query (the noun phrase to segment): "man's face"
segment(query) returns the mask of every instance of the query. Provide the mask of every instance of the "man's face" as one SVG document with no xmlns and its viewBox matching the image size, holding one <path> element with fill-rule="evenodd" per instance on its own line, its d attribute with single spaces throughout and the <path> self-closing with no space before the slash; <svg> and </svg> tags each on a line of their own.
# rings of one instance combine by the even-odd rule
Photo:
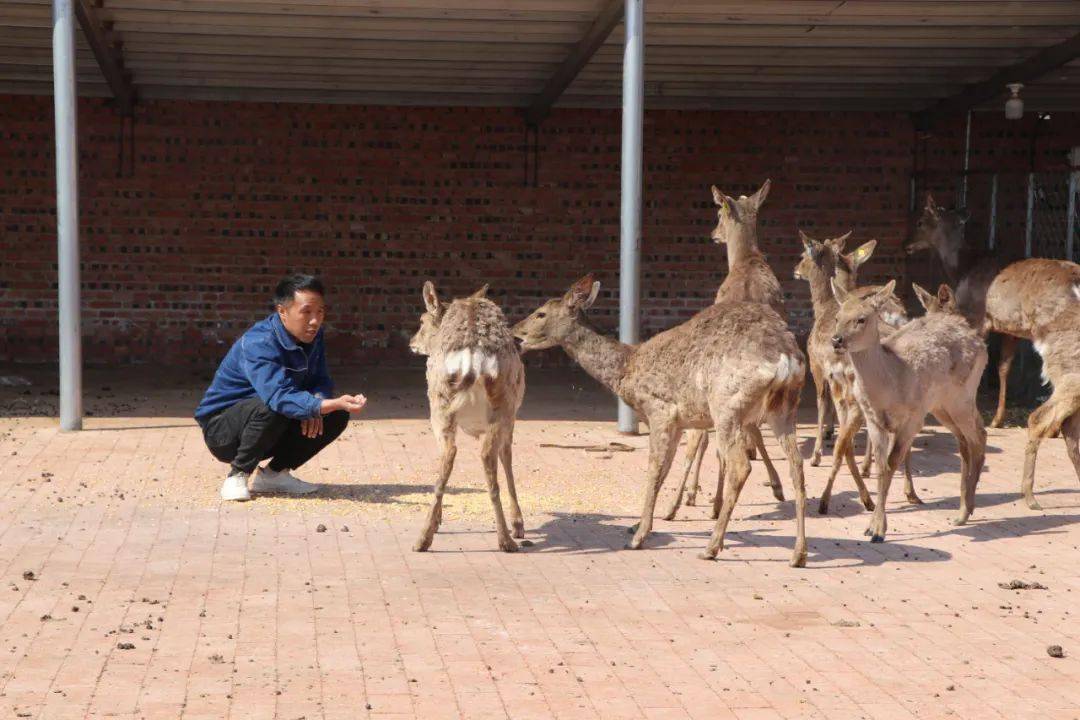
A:
<svg viewBox="0 0 1080 720">
<path fill-rule="evenodd" d="M 323 296 L 318 293 L 306 290 L 296 291 L 292 302 L 287 305 L 278 305 L 277 310 L 282 323 L 286 330 L 296 339 L 304 343 L 309 343 L 314 340 L 325 319 L 325 304 Z"/>
</svg>

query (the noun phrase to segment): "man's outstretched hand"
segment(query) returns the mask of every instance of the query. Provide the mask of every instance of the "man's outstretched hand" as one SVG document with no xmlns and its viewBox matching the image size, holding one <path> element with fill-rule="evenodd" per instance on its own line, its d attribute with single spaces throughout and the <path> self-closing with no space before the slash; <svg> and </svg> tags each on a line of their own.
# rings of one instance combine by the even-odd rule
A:
<svg viewBox="0 0 1080 720">
<path fill-rule="evenodd" d="M 323 400 L 321 410 L 323 415 L 340 410 L 345 410 L 351 413 L 361 411 L 366 404 L 367 400 L 363 394 L 356 395 L 342 395 L 336 398 Z"/>
</svg>

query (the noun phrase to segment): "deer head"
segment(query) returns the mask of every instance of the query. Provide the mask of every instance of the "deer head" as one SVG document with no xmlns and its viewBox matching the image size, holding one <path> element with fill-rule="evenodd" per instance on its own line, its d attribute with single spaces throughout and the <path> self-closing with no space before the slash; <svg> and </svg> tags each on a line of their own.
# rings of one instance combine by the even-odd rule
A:
<svg viewBox="0 0 1080 720">
<path fill-rule="evenodd" d="M 419 328 L 409 341 L 410 350 L 415 354 L 424 355 L 431 354 L 432 344 L 445 311 L 445 307 L 438 298 L 434 285 L 431 281 L 426 281 L 421 289 L 426 311 L 421 315 Z"/>
<path fill-rule="evenodd" d="M 872 255 L 876 245 L 876 240 L 868 241 L 851 253 L 843 254 L 844 244 L 853 233 L 849 232 L 841 236 L 823 241 L 814 240 L 799 229 L 799 235 L 804 247 L 804 252 L 794 271 L 794 278 L 810 282 L 819 279 L 826 280 L 833 277 L 847 290 L 853 290 L 856 284 L 855 278 L 858 270 Z"/>
<path fill-rule="evenodd" d="M 895 288 L 896 281 L 892 280 L 878 292 L 862 300 L 842 287 L 833 278 L 831 282 L 834 295 L 840 304 L 836 319 L 835 333 L 832 338 L 833 347 L 839 351 L 859 352 L 877 345 L 880 341 L 878 322 L 878 313 L 891 296 Z"/>
<path fill-rule="evenodd" d="M 917 284 L 911 283 L 919 301 L 923 306 L 928 314 L 943 313 L 959 313 L 954 293 L 948 284 L 942 283 L 939 287 L 936 295 L 929 292 Z"/>
<path fill-rule="evenodd" d="M 548 301 L 512 328 L 512 335 L 522 341 L 521 351 L 545 349 L 559 345 L 572 329 L 581 314 L 595 302 L 601 284 L 590 274 L 580 279 L 572 285 L 563 297 Z"/>
<path fill-rule="evenodd" d="M 758 191 L 750 197 L 742 196 L 735 199 L 723 193 L 715 186 L 711 187 L 714 201 L 718 208 L 718 223 L 711 235 L 712 239 L 719 244 L 728 242 L 741 227 L 755 228 L 758 211 L 768 195 L 771 185 L 771 181 L 767 179 Z"/>
<path fill-rule="evenodd" d="M 966 210 L 958 209 L 947 209 L 936 204 L 929 193 L 922 213 L 916 224 L 912 239 L 904 248 L 909 255 L 924 249 L 934 249 L 938 254 L 947 266 L 950 260 L 955 263 L 963 243 L 964 227 L 970 217 Z"/>
</svg>

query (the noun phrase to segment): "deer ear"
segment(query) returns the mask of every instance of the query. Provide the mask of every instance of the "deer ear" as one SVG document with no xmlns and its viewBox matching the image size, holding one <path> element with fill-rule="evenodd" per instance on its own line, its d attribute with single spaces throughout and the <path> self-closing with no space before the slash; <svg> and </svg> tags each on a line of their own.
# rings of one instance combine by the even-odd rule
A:
<svg viewBox="0 0 1080 720">
<path fill-rule="evenodd" d="M 843 304 L 849 296 L 849 292 L 837 284 L 835 277 L 829 279 L 833 294 L 838 303 Z"/>
<path fill-rule="evenodd" d="M 896 280 L 894 279 L 888 282 L 885 286 L 872 296 L 869 300 L 873 307 L 880 308 L 894 293 L 896 285 Z"/>
<path fill-rule="evenodd" d="M 935 202 L 930 193 L 928 193 L 926 197 L 926 202 L 924 208 L 925 213 L 935 218 L 938 218 L 940 213 L 940 209 Z"/>
<path fill-rule="evenodd" d="M 854 231 L 850 231 L 840 236 L 826 241 L 834 247 L 837 252 L 842 252 L 846 242 L 850 237 Z"/>
<path fill-rule="evenodd" d="M 434 285 L 431 281 L 426 281 L 423 286 L 422 294 L 425 305 L 428 311 L 434 314 L 439 311 L 440 303 Z"/>
<path fill-rule="evenodd" d="M 754 203 L 756 208 L 759 209 L 763 204 L 768 196 L 771 186 L 771 180 L 767 178 L 761 187 L 751 198 Z"/>
<path fill-rule="evenodd" d="M 935 300 L 933 295 L 916 283 L 912 282 L 912 286 L 921 305 L 929 312 L 931 305 Z"/>
<path fill-rule="evenodd" d="M 573 284 L 564 297 L 564 301 L 570 309 L 581 312 L 588 309 L 595 301 L 600 289 L 600 285 L 599 281 L 595 281 L 593 275 L 590 273 Z"/>
<path fill-rule="evenodd" d="M 954 303 L 955 299 L 953 291 L 949 285 L 943 282 L 939 287 L 937 293 L 937 298 L 940 304 L 944 306 Z"/>
<path fill-rule="evenodd" d="M 854 252 L 847 256 L 852 265 L 856 269 L 866 262 L 872 255 L 876 247 L 877 242 L 875 238 L 857 248 Z"/>
<path fill-rule="evenodd" d="M 722 206 L 724 203 L 724 195 L 715 185 L 711 185 L 711 190 L 714 202 L 717 206 Z"/>
<path fill-rule="evenodd" d="M 489 284 L 485 283 L 484 285 L 470 296 L 473 299 L 485 299 L 487 295 L 489 288 Z"/>
<path fill-rule="evenodd" d="M 739 207 L 738 201 L 731 197 L 721 193 L 721 212 L 727 214 L 735 221 L 739 223 L 744 222 Z"/>
</svg>

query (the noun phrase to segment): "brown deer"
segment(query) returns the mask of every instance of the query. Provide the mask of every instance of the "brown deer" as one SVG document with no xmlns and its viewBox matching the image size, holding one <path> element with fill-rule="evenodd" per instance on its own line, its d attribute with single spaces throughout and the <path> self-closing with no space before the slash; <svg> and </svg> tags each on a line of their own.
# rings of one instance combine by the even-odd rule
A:
<svg viewBox="0 0 1080 720">
<path fill-rule="evenodd" d="M 878 498 L 867 534 L 876 542 L 883 542 L 887 527 L 885 509 L 892 475 L 911 448 L 912 441 L 923 426 L 929 411 L 958 439 L 961 461 L 961 486 L 960 513 L 955 524 L 964 524 L 974 509 L 975 490 L 984 461 L 986 434 L 975 402 L 978 385 L 987 361 L 986 348 L 977 332 L 960 316 L 948 313 L 929 314 L 914 320 L 882 339 L 877 314 L 895 287 L 895 279 L 871 297 L 862 300 L 832 282 L 833 291 L 841 305 L 837 315 L 834 348 L 847 354 L 854 368 L 856 397 L 865 417 L 878 467 Z"/>
<path fill-rule="evenodd" d="M 839 306 L 830 288 L 830 281 L 863 299 L 875 294 L 882 288 L 875 287 L 855 288 L 858 268 L 871 257 L 877 243 L 873 239 L 849 254 L 843 254 L 844 244 L 851 233 L 821 242 L 809 237 L 800 230 L 804 253 L 794 272 L 794 277 L 809 282 L 815 319 L 807 344 L 807 352 L 816 390 L 818 425 L 811 465 L 819 465 L 824 441 L 825 427 L 829 406 L 834 407 L 841 427 L 834 452 L 832 470 L 819 501 L 819 513 L 827 514 L 834 482 L 842 462 L 846 462 L 856 484 L 861 502 L 869 511 L 875 508 L 862 476 L 868 475 L 872 450 L 868 448 L 865 464 L 861 472 L 854 459 L 853 438 L 863 424 L 863 416 L 854 393 L 854 372 L 848 357 L 837 353 L 832 343 Z M 889 297 L 881 306 L 878 317 L 890 331 L 907 322 L 903 307 L 895 297 Z M 905 493 L 910 503 L 921 503 L 913 487 L 909 459 L 905 458 Z"/>
<path fill-rule="evenodd" d="M 1060 432 L 1065 443 L 1067 454 L 1080 480 L 1080 303 L 1074 303 L 1047 326 L 1036 328 L 1033 334 L 1035 348 L 1043 359 L 1043 381 L 1052 384 L 1053 390 L 1050 398 L 1032 412 L 1028 421 L 1028 434 L 1022 483 L 1022 492 L 1029 508 L 1037 510 L 1041 508 L 1033 493 L 1035 467 L 1038 450 L 1042 439 L 1051 437 Z"/>
<path fill-rule="evenodd" d="M 657 495 L 671 465 L 683 430 L 714 428 L 725 485 L 713 501 L 718 515 L 712 538 L 702 557 L 712 560 L 719 551 L 738 496 L 751 470 L 746 452 L 748 432 L 764 420 L 769 423 L 785 453 L 796 496 L 796 540 L 790 565 L 800 567 L 806 563 L 805 494 L 802 463 L 795 437 L 795 417 L 805 373 L 805 359 L 783 319 L 765 304 L 729 301 L 708 307 L 692 318 L 635 346 L 625 345 L 596 331 L 584 316 L 599 292 L 600 284 L 590 274 L 575 282 L 563 297 L 550 300 L 512 328 L 524 351 L 560 346 L 591 375 L 633 408 L 649 426 L 650 446 L 644 505 L 638 528 L 627 547 L 638 550 L 651 530 Z"/>
<path fill-rule="evenodd" d="M 524 538 L 524 522 L 518 502 L 512 467 L 512 442 L 516 415 L 524 397 L 525 383 L 523 365 L 506 321 L 498 306 L 486 298 L 487 285 L 466 299 L 457 299 L 448 304 L 441 302 L 432 283 L 427 281 L 422 291 L 426 312 L 422 314 L 419 329 L 409 343 L 413 352 L 427 356 L 427 381 L 431 425 L 440 453 L 440 464 L 434 488 L 434 499 L 425 525 L 413 549 L 418 552 L 427 551 L 441 522 L 443 497 L 456 455 L 456 432 L 458 427 L 467 434 L 481 439 L 481 458 L 494 511 L 499 548 L 511 553 L 518 549 L 507 526 L 503 511 L 496 467 L 501 459 L 510 500 L 513 537 Z"/>
<path fill-rule="evenodd" d="M 1031 258 L 1006 264 L 1007 259 L 990 256 L 975 243 L 965 242 L 964 229 L 968 217 L 965 211 L 941 208 L 928 194 L 926 204 L 907 249 L 909 253 L 931 247 L 940 258 L 948 280 L 956 289 L 956 303 L 959 310 L 977 330 L 1002 334 L 1001 354 L 998 366 L 999 390 L 998 403 L 991 427 L 1001 427 L 1005 417 L 1007 380 L 1019 338 L 1032 339 L 1035 327 L 1048 326 L 1059 313 L 1080 298 L 1080 265 L 1062 260 Z"/>
<path fill-rule="evenodd" d="M 736 199 L 723 193 L 715 186 L 711 187 L 714 202 L 718 207 L 718 222 L 711 234 L 712 241 L 726 246 L 728 266 L 728 274 L 718 289 L 714 303 L 740 301 L 766 304 L 786 320 L 786 312 L 780 283 L 757 245 L 758 214 L 769 193 L 771 181 L 767 179 L 756 193 Z M 687 431 L 687 456 L 682 478 L 669 509 L 663 518 L 670 521 L 675 517 L 689 479 L 690 483 L 686 491 L 686 505 L 695 506 L 701 466 L 708 444 L 708 431 L 691 429 Z M 769 477 L 769 483 L 777 500 L 784 500 L 779 476 L 768 455 L 759 428 L 755 427 L 749 432 L 752 443 L 751 458 L 755 449 L 760 455 Z"/>
</svg>

